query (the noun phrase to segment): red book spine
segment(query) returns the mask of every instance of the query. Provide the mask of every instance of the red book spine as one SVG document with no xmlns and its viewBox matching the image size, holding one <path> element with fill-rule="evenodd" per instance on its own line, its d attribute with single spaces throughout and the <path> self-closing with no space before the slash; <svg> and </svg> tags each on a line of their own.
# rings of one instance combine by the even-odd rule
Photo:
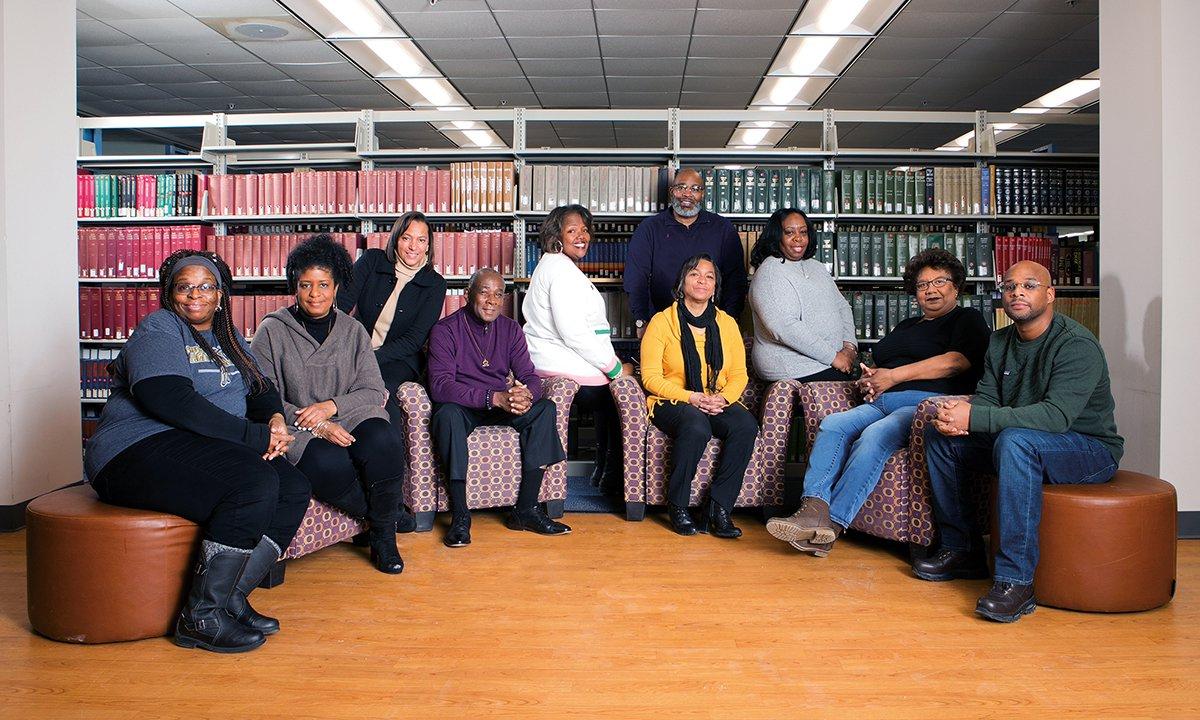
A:
<svg viewBox="0 0 1200 720">
<path fill-rule="evenodd" d="M 79 287 L 79 337 L 82 339 L 87 339 L 91 337 L 90 308 L 89 306 L 92 287 Z"/>
<path fill-rule="evenodd" d="M 127 336 L 126 319 L 126 302 L 127 290 L 123 287 L 113 288 L 113 330 L 115 339 L 125 339 Z"/>
<path fill-rule="evenodd" d="M 434 213 L 438 212 L 438 205 L 439 171 L 435 169 L 425 171 L 425 202 L 426 208 L 425 212 L 430 213 Z"/>
<path fill-rule="evenodd" d="M 466 274 L 470 275 L 477 271 L 481 265 L 481 246 L 488 242 L 487 233 L 481 232 L 469 233 L 467 244 L 467 251 Z"/>
<path fill-rule="evenodd" d="M 398 171 L 393 170 L 385 171 L 384 184 L 384 212 L 391 214 L 397 213 L 398 191 L 398 184 L 399 176 Z"/>
<path fill-rule="evenodd" d="M 151 290 L 144 288 L 139 288 L 137 296 L 137 323 L 139 324 L 148 315 L 152 312 L 151 307 Z"/>
<path fill-rule="evenodd" d="M 399 171 L 397 180 L 398 186 L 398 203 L 400 212 L 411 212 L 414 208 L 413 200 L 414 188 L 414 179 L 415 171 L 411 169 L 404 169 Z"/>
<path fill-rule="evenodd" d="M 113 288 L 101 288 L 101 308 L 102 332 L 101 337 L 104 339 L 113 339 L 115 336 L 115 330 L 113 326 L 114 314 L 113 302 L 114 298 Z"/>
<path fill-rule="evenodd" d="M 452 212 L 450 208 L 452 191 L 451 182 L 451 172 L 448 170 L 438 170 L 436 173 L 438 180 L 438 187 L 437 198 L 438 202 L 436 211 L 442 213 L 447 213 Z"/>
<path fill-rule="evenodd" d="M 465 276 L 468 262 L 467 249 L 468 244 L 474 242 L 474 233 L 464 232 L 457 232 L 455 235 L 455 274 L 461 276 Z"/>
<path fill-rule="evenodd" d="M 501 250 L 502 264 L 501 271 L 504 276 L 514 276 L 515 233 L 508 231 L 501 232 Z"/>
<path fill-rule="evenodd" d="M 89 326 L 92 339 L 103 339 L 103 304 L 102 289 L 97 287 L 89 288 Z"/>
<path fill-rule="evenodd" d="M 486 267 L 492 268 L 503 274 L 503 253 L 502 246 L 503 242 L 502 233 L 498 231 L 489 232 L 488 257 Z"/>
<path fill-rule="evenodd" d="M 426 205 L 427 179 L 428 172 L 422 168 L 415 171 L 414 184 L 414 196 L 413 198 L 414 210 L 421 212 L 428 212 Z"/>
<path fill-rule="evenodd" d="M 111 278 L 116 276 L 115 274 L 117 265 L 116 258 L 119 244 L 117 230 L 113 228 L 110 228 L 105 231 L 103 271 L 100 276 Z"/>
<path fill-rule="evenodd" d="M 336 173 L 332 171 L 318 172 L 318 181 L 325 185 L 326 208 L 325 212 L 332 214 L 337 213 L 336 199 L 337 189 L 337 182 Z"/>
</svg>

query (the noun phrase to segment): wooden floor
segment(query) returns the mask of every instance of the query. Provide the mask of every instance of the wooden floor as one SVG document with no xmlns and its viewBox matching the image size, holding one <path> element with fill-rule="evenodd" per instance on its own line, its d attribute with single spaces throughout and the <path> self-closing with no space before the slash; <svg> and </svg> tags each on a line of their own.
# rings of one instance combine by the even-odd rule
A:
<svg viewBox="0 0 1200 720">
<path fill-rule="evenodd" d="M 370 570 L 362 550 L 344 544 L 289 564 L 285 585 L 253 595 L 257 608 L 281 618 L 284 630 L 256 652 L 232 657 L 178 649 L 167 638 L 100 646 L 67 646 L 32 635 L 26 618 L 24 532 L 0 536 L 0 718 L 433 718 L 638 718 L 963 717 L 1200 718 L 1200 541 L 1180 542 L 1179 591 L 1171 605 L 1149 613 L 1111 616 L 1041 609 L 1011 627 L 983 621 L 971 612 L 986 582 L 925 583 L 912 578 L 902 555 L 882 544 L 846 540 L 824 561 L 800 555 L 775 540 L 751 517 L 738 518 L 747 535 L 737 542 L 673 536 L 655 515 L 637 524 L 602 515 L 569 515 L 576 532 L 564 538 L 545 538 L 506 530 L 497 515 L 478 514 L 472 547 L 454 551 L 441 546 L 440 533 L 400 536 L 408 569 L 397 578 Z"/>
</svg>

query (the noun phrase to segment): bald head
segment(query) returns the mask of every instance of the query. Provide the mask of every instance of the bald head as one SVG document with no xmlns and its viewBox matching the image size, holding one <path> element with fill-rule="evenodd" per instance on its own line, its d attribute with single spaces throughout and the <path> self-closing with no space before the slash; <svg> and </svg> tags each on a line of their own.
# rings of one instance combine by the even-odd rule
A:
<svg viewBox="0 0 1200 720">
<path fill-rule="evenodd" d="M 484 268 L 475 272 L 470 278 L 467 289 L 468 305 L 471 311 L 477 318 L 486 323 L 494 321 L 500 313 L 505 297 L 505 285 L 502 275 L 493 269 L 489 268 Z"/>
<path fill-rule="evenodd" d="M 1042 264 L 1032 261 L 1024 260 L 1013 264 L 1004 275 L 1004 280 L 1012 280 L 1016 282 L 1021 282 L 1027 279 L 1033 279 L 1047 286 L 1051 285 L 1051 278 L 1048 270 Z"/>
</svg>

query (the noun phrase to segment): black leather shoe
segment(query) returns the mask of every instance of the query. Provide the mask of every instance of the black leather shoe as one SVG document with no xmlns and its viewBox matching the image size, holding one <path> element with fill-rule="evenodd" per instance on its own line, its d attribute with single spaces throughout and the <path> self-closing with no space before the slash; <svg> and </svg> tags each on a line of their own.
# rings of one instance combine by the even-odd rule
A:
<svg viewBox="0 0 1200 720">
<path fill-rule="evenodd" d="M 453 515 L 450 526 L 445 536 L 443 541 L 446 546 L 451 548 L 464 547 L 471 543 L 470 531 L 471 523 L 471 517 L 469 513 L 465 513 L 461 515 Z"/>
<path fill-rule="evenodd" d="M 668 515 L 672 529 L 675 533 L 685 536 L 691 536 L 696 534 L 697 530 L 692 518 L 687 508 L 669 504 L 668 507 Z"/>
<path fill-rule="evenodd" d="M 976 613 L 991 620 L 1004 623 L 1016 622 L 1021 616 L 1032 613 L 1035 609 L 1036 603 L 1032 584 L 1028 585 L 1016 585 L 1008 582 L 996 581 L 988 593 L 977 601 Z"/>
<path fill-rule="evenodd" d="M 929 557 L 914 561 L 912 567 L 915 575 L 924 580 L 937 582 L 958 579 L 982 579 L 991 576 L 981 551 L 967 551 L 944 548 Z"/>
<path fill-rule="evenodd" d="M 716 537 L 727 539 L 735 539 L 741 537 L 742 531 L 733 524 L 729 512 L 716 502 L 709 500 L 705 509 L 701 515 L 700 521 L 695 528 L 700 532 L 707 533 Z"/>
<path fill-rule="evenodd" d="M 571 528 L 565 524 L 551 519 L 539 505 L 535 505 L 531 508 L 519 510 L 515 509 L 507 516 L 506 525 L 509 529 L 521 531 L 529 531 L 544 535 L 562 535 L 571 533 Z"/>
<path fill-rule="evenodd" d="M 386 574 L 401 574 L 404 569 L 404 562 L 397 548 L 394 524 L 389 523 L 371 527 L 369 534 L 370 560 L 377 570 Z"/>
<path fill-rule="evenodd" d="M 198 648 L 220 653 L 238 653 L 255 649 L 265 643 L 265 637 L 260 631 L 246 627 L 228 612 L 227 607 L 231 596 L 249 558 L 249 554 L 230 549 L 218 551 L 205 561 L 203 557 L 208 541 L 202 541 L 202 556 L 194 574 L 186 603 L 177 620 L 174 638 L 175 645 L 186 648 Z"/>
<path fill-rule="evenodd" d="M 272 542 L 264 536 L 251 553 L 230 597 L 226 610 L 245 627 L 261 632 L 265 636 L 279 632 L 280 626 L 278 619 L 263 615 L 255 610 L 248 601 L 248 596 L 261 582 L 275 565 L 279 557 Z"/>
</svg>

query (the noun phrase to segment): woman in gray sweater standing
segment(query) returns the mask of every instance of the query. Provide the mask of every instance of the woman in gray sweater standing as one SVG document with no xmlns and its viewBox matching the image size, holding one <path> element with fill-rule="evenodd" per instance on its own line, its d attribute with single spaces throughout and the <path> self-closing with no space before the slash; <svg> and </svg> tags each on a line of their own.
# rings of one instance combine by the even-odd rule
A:
<svg viewBox="0 0 1200 720">
<path fill-rule="evenodd" d="M 296 304 L 266 316 L 255 334 L 251 348 L 265 374 L 279 388 L 288 422 L 295 427 L 295 439 L 286 457 L 309 478 L 315 497 L 356 517 L 366 517 L 370 526 L 368 534 L 371 560 L 379 571 L 391 574 L 402 573 L 404 564 L 396 546 L 396 524 L 402 489 L 402 448 L 383 407 L 388 394 L 364 326 L 333 306 L 338 288 L 351 277 L 351 260 L 346 250 L 327 235 L 317 235 L 295 248 L 287 257 L 286 276 L 290 292 L 295 295 Z"/>
<path fill-rule="evenodd" d="M 826 380 L 849 380 L 857 359 L 857 343 L 851 310 L 823 263 L 813 259 L 817 249 L 815 229 L 804 212 L 786 207 L 772 214 L 751 253 L 751 265 L 756 268 L 749 290 L 755 337 L 751 359 L 756 376 L 765 380 L 797 379 L 802 382 Z"/>
</svg>

